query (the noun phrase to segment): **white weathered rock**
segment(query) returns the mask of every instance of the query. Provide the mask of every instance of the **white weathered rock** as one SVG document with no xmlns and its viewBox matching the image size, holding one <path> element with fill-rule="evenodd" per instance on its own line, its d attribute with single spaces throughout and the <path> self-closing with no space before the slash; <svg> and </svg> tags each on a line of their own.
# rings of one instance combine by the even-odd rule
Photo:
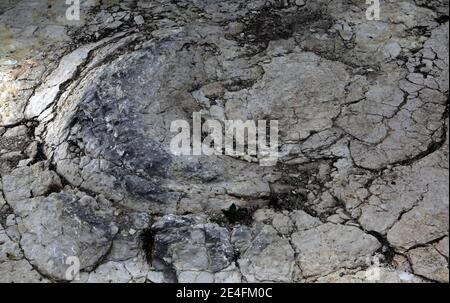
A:
<svg viewBox="0 0 450 303">
<path fill-rule="evenodd" d="M 401 51 L 401 46 L 396 42 L 391 42 L 387 44 L 386 44 L 384 48 L 384 53 L 385 57 L 395 59 L 400 55 Z"/>
<path fill-rule="evenodd" d="M 303 211 L 296 211 L 292 212 L 291 217 L 294 223 L 297 230 L 298 231 L 302 231 L 314 228 L 322 224 L 322 222 L 317 218 L 310 215 Z"/>
<path fill-rule="evenodd" d="M 214 277 L 214 283 L 241 283 L 242 281 L 242 275 L 237 267 L 233 264 L 230 267 L 222 271 L 215 274 Z"/>
<path fill-rule="evenodd" d="M 293 277 L 295 263 L 294 258 L 294 252 L 288 241 L 278 236 L 276 231 L 272 226 L 265 225 L 256 237 L 252 240 L 251 244 L 238 261 L 240 270 L 242 274 L 248 282 L 285 282 L 292 281 Z"/>
<path fill-rule="evenodd" d="M 56 280 L 65 280 L 67 267 L 66 262 L 67 257 L 77 257 L 80 261 L 81 270 L 90 270 L 108 253 L 112 244 L 112 240 L 117 230 L 112 217 L 95 210 L 96 205 L 82 205 L 79 197 L 69 192 L 54 193 L 47 197 L 36 198 L 11 202 L 12 209 L 22 219 L 17 223 L 21 236 L 20 243 L 28 260 L 42 272 Z"/>
<path fill-rule="evenodd" d="M 373 267 L 366 270 L 355 272 L 357 273 L 347 274 L 343 272 L 334 273 L 325 277 L 321 277 L 315 282 L 324 283 L 423 283 L 427 281 L 415 275 L 405 272 L 393 270 L 385 267 Z"/>
<path fill-rule="evenodd" d="M 138 25 L 143 25 L 145 22 L 144 18 L 141 16 L 139 15 L 134 17 L 134 22 Z"/>
<path fill-rule="evenodd" d="M 300 266 L 302 273 L 305 277 L 323 276 L 331 273 L 343 268 L 350 269 L 354 269 L 366 265 L 367 258 L 370 258 L 381 246 L 377 239 L 370 235 L 366 234 L 358 228 L 349 226 L 337 225 L 328 223 L 305 231 L 297 232 L 292 235 L 292 243 L 297 255 L 296 259 Z"/>
<path fill-rule="evenodd" d="M 62 187 L 61 181 L 59 177 L 55 172 L 48 170 L 44 162 L 40 162 L 32 166 L 21 167 L 13 171 L 11 174 L 3 176 L 2 180 L 3 186 L 3 190 L 6 200 L 11 203 L 16 202 L 34 197 L 37 197 L 45 195 L 55 191 L 59 191 Z"/>
<path fill-rule="evenodd" d="M 435 247 L 437 251 L 448 259 L 449 255 L 449 237 L 447 236 L 436 244 Z"/>
<path fill-rule="evenodd" d="M 0 227 L 0 283 L 27 283 L 46 282 L 48 281 L 37 272 L 33 268 L 27 260 L 25 260 L 22 252 L 17 242 L 12 241 L 3 228 Z"/>
<path fill-rule="evenodd" d="M 449 281 L 449 277 L 448 262 L 437 250 L 432 247 L 422 247 L 411 250 L 407 253 L 411 261 L 412 268 L 415 274 L 419 275 L 425 278 L 441 282 L 448 283 Z"/>
<path fill-rule="evenodd" d="M 203 272 L 187 271 L 183 271 L 178 274 L 178 282 L 181 283 L 213 283 L 214 281 L 214 275 L 208 272 Z"/>
<path fill-rule="evenodd" d="M 144 259 L 140 258 L 135 258 L 137 259 L 132 259 L 121 262 L 110 261 L 102 264 L 92 272 L 88 273 L 82 273 L 79 281 L 75 281 L 73 282 L 94 283 L 142 283 L 146 281 L 148 272 L 148 265 Z"/>
<path fill-rule="evenodd" d="M 414 165 L 412 169 L 418 169 L 417 173 L 415 176 L 418 181 L 417 188 L 419 183 L 425 183 L 426 191 L 420 196 L 421 200 L 416 207 L 403 215 L 400 220 L 396 222 L 387 234 L 389 242 L 400 250 L 405 249 L 409 249 L 420 244 L 425 244 L 448 234 L 448 228 L 449 220 L 448 215 L 449 207 L 448 200 L 449 194 L 448 183 L 442 183 L 440 180 L 448 178 L 448 168 L 430 167 L 429 163 L 433 164 L 442 161 L 439 156 L 435 154 Z"/>
<path fill-rule="evenodd" d="M 286 235 L 290 235 L 294 229 L 294 225 L 288 215 L 284 214 L 276 214 L 273 219 L 272 224 L 273 227 L 281 234 Z"/>
</svg>

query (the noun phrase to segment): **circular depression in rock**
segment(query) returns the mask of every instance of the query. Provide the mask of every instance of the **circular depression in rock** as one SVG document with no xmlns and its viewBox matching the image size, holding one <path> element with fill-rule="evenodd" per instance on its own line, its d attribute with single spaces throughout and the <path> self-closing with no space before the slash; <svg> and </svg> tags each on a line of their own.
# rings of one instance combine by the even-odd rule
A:
<svg viewBox="0 0 450 303">
<path fill-rule="evenodd" d="M 173 120 L 192 121 L 192 113 L 203 109 L 192 96 L 193 91 L 213 80 L 216 76 L 214 52 L 209 46 L 183 41 L 171 41 L 158 43 L 122 56 L 88 73 L 79 83 L 60 109 L 58 116 L 47 128 L 46 145 L 55 147 L 53 159 L 58 173 L 71 184 L 89 192 L 102 195 L 133 209 L 162 213 L 173 212 L 182 199 L 194 200 L 194 204 L 205 203 L 236 190 L 244 192 L 245 186 L 242 182 L 250 181 L 257 186 L 249 194 L 257 198 L 267 196 L 269 191 L 263 177 L 266 169 L 254 164 L 222 156 L 175 156 L 169 151 L 170 141 L 174 134 L 169 131 Z M 226 206 L 226 202 L 217 202 L 219 209 Z"/>
<path fill-rule="evenodd" d="M 253 57 L 246 57 L 237 43 L 221 38 L 221 33 L 216 27 L 213 37 L 198 42 L 198 36 L 192 28 L 161 39 L 146 42 L 142 48 L 125 54 L 110 54 L 102 65 L 90 69 L 66 92 L 67 96 L 58 106 L 57 117 L 46 126 L 45 141 L 58 173 L 71 185 L 118 202 L 127 207 L 154 213 L 186 213 L 225 209 L 232 204 L 259 203 L 268 204 L 273 191 L 270 185 L 279 181 L 286 172 L 274 167 L 267 167 L 226 156 L 176 156 L 171 153 L 169 147 L 174 134 L 170 132 L 171 123 L 176 120 L 191 121 L 193 112 L 206 112 L 205 118 L 222 114 L 222 120 L 278 120 L 282 161 L 291 159 L 300 164 L 330 158 L 349 157 L 350 151 L 357 164 L 380 167 L 390 161 L 395 163 L 411 154 L 410 147 L 418 144 L 415 137 L 407 138 L 390 158 L 371 154 L 371 150 L 378 150 L 402 134 L 403 129 L 395 130 L 380 142 L 371 142 L 379 128 L 364 127 L 365 132 L 354 133 L 361 128 L 357 121 L 367 121 L 372 107 L 387 106 L 385 97 L 395 105 L 406 96 L 398 89 L 392 92 L 384 88 L 392 79 L 380 76 L 375 84 L 343 63 L 329 60 L 298 48 L 276 55 L 279 51 L 270 46 L 265 52 L 267 60 L 257 60 Z M 385 119 L 390 127 L 401 122 L 413 130 L 421 126 L 403 110 L 392 110 L 390 104 Z M 207 99 L 208 91 L 218 83 L 221 93 Z M 331 148 L 342 137 L 348 137 L 341 147 Z M 439 105 L 437 112 L 440 118 L 443 107 Z M 360 163 L 363 156 L 367 158 L 364 163 Z M 353 141 L 348 134 L 359 139 Z"/>
<path fill-rule="evenodd" d="M 339 115 L 341 106 L 347 102 L 346 88 L 353 79 L 345 64 L 328 60 L 310 52 L 304 52 L 297 48 L 281 56 L 272 54 L 274 50 L 270 46 L 265 53 L 272 59 L 259 61 L 250 56 L 235 42 L 221 38 L 221 31 L 216 28 L 202 29 L 215 34 L 199 43 L 197 35 L 200 30 L 190 28 L 166 38 L 146 42 L 142 48 L 108 60 L 98 67 L 90 69 L 68 90 L 67 97 L 58 105 L 57 116 L 46 128 L 45 141 L 58 173 L 74 186 L 95 194 L 100 194 L 129 208 L 156 213 L 218 211 L 234 204 L 269 204 L 274 188 L 270 186 L 282 179 L 284 172 L 276 167 L 263 167 L 258 164 L 227 156 L 175 156 L 169 151 L 170 141 L 175 134 L 170 132 L 171 123 L 177 119 L 191 122 L 193 112 L 207 113 L 204 117 L 234 120 L 279 120 L 281 160 L 300 156 L 299 145 L 313 134 L 333 128 L 333 120 Z"/>
</svg>

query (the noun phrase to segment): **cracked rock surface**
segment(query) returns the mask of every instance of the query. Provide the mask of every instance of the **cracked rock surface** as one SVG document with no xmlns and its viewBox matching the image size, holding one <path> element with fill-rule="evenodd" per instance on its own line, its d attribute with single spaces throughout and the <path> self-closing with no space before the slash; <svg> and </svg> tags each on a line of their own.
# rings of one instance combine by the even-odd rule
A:
<svg viewBox="0 0 450 303">
<path fill-rule="evenodd" d="M 449 170 L 448 145 L 449 33 L 448 0 L 422 1 L 416 0 L 382 1 L 380 21 L 367 21 L 365 1 L 347 0 L 266 1 L 162 0 L 82 1 L 79 21 L 67 21 L 65 1 L 0 1 L 0 232 L 0 282 L 60 282 L 70 280 L 68 257 L 77 257 L 81 263 L 77 282 L 231 282 L 448 282 Z M 261 166 L 255 159 L 224 155 L 176 156 L 170 150 L 172 120 L 192 120 L 193 112 L 201 112 L 204 120 L 279 120 L 279 158 L 276 166 Z"/>
</svg>

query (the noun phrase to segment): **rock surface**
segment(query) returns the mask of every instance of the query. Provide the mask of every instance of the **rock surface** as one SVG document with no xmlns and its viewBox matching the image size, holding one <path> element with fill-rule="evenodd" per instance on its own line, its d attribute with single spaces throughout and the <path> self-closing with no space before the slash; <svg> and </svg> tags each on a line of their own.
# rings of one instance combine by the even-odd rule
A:
<svg viewBox="0 0 450 303">
<path fill-rule="evenodd" d="M 163 0 L 83 1 L 79 20 L 67 20 L 64 0 L 49 6 L 42 0 L 1 1 L 0 6 L 0 240 L 0 282 L 91 282 L 416 282 L 448 282 L 449 175 L 448 140 L 449 39 L 448 0 L 424 1 L 382 1 L 380 21 L 367 21 L 365 1 L 258 1 Z M 172 120 L 191 121 L 193 112 L 201 112 L 203 120 L 279 120 L 279 158 L 276 166 L 260 166 L 256 158 L 223 155 L 175 156 L 170 150 Z M 74 269 L 71 257 L 79 261 L 78 272 Z"/>
<path fill-rule="evenodd" d="M 305 277 L 320 276 L 325 276 L 341 268 L 352 269 L 366 265 L 366 257 L 372 255 L 379 249 L 381 245 L 376 238 L 367 234 L 355 227 L 338 225 L 328 223 L 318 227 L 292 234 L 292 242 L 297 254 L 297 261 Z"/>
</svg>

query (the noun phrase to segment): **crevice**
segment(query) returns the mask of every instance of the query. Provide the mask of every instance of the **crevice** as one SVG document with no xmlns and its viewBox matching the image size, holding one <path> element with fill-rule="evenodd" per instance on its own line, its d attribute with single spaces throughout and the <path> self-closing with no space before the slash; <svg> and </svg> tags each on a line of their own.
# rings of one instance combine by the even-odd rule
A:
<svg viewBox="0 0 450 303">
<path fill-rule="evenodd" d="M 155 240 L 156 232 L 151 228 L 146 228 L 141 232 L 140 237 L 142 248 L 144 252 L 147 263 L 151 265 L 153 260 L 153 256 L 155 247 Z"/>
<path fill-rule="evenodd" d="M 384 257 L 383 263 L 387 264 L 388 265 L 392 265 L 394 257 L 395 257 L 395 251 L 387 239 L 387 237 L 375 231 L 365 231 L 366 233 L 371 235 L 377 239 L 381 244 L 381 248 L 377 252 L 383 255 Z"/>
<path fill-rule="evenodd" d="M 444 239 L 444 238 L 448 236 L 449 235 L 444 235 L 425 243 L 420 243 L 413 246 L 408 249 L 407 248 L 407 253 L 408 252 L 415 249 L 419 248 L 423 248 L 437 243 Z"/>
<path fill-rule="evenodd" d="M 211 221 L 216 223 L 222 226 L 226 226 L 231 230 L 233 226 L 240 225 L 250 226 L 253 222 L 253 214 L 256 210 L 256 208 L 243 208 L 237 206 L 233 203 L 228 209 L 223 209 L 221 215 L 216 216 L 211 219 Z"/>
</svg>

